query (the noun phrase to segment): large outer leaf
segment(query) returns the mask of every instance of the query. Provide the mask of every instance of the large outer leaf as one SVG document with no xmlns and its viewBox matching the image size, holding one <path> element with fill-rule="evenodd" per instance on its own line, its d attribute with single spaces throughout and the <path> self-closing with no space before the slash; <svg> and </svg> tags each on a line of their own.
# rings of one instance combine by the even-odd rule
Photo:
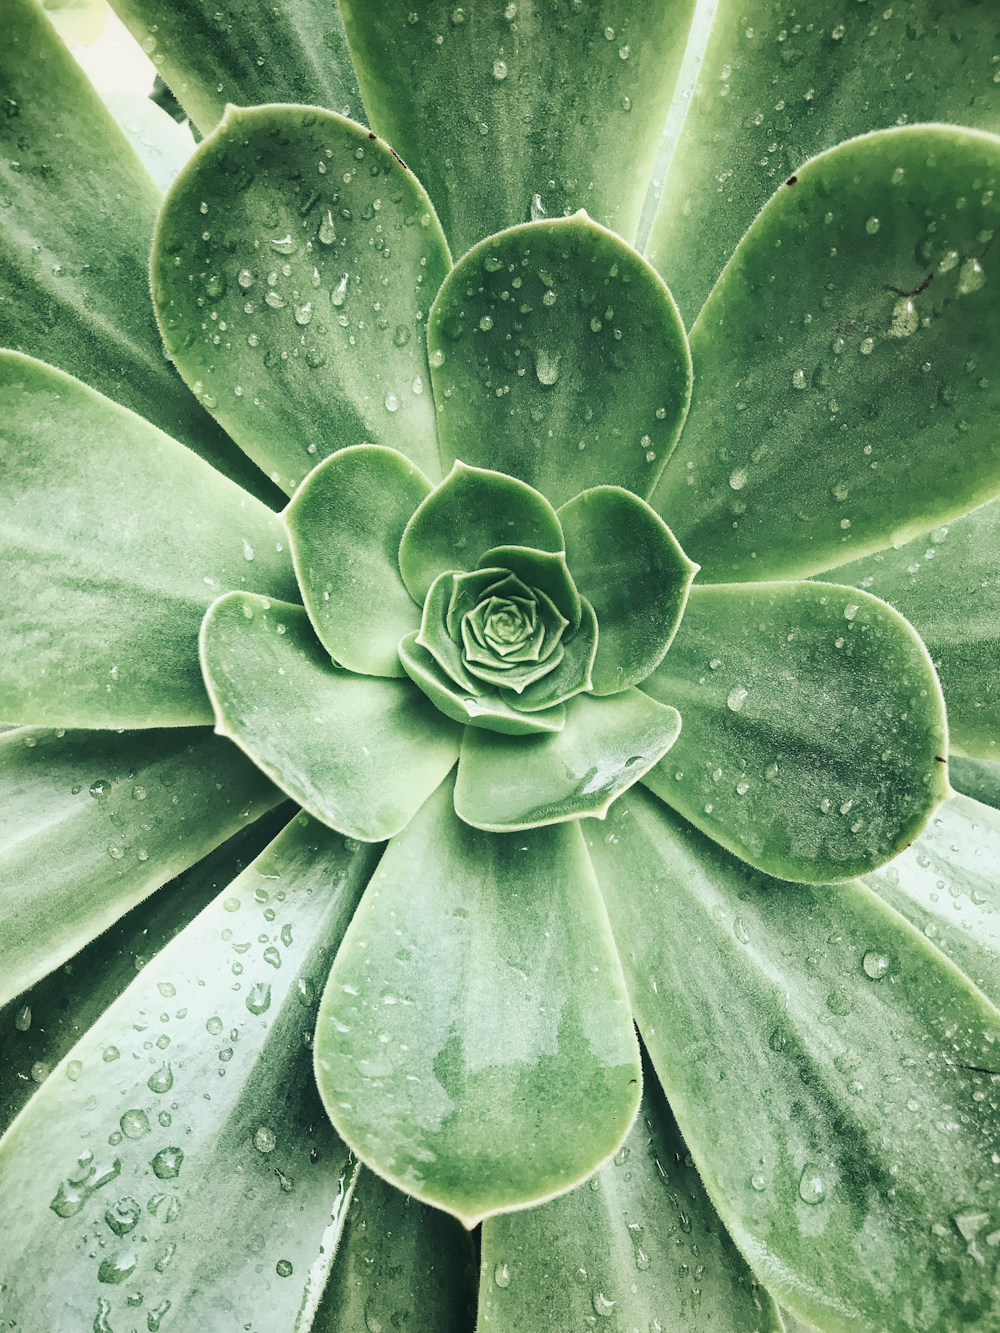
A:
<svg viewBox="0 0 1000 1333">
<path fill-rule="evenodd" d="M 151 963 L 53 1072 L 0 1143 L 0 1178 L 5 1204 L 16 1211 L 19 1227 L 7 1237 L 3 1254 L 4 1314 L 26 1328 L 102 1327 L 127 1328 L 141 1292 L 142 1313 L 154 1326 L 170 1311 L 169 1327 L 227 1332 L 250 1321 L 263 1333 L 286 1333 L 302 1310 L 315 1307 L 331 1259 L 342 1211 L 348 1154 L 324 1115 L 313 1086 L 309 1049 L 314 996 L 371 867 L 371 851 L 345 852 L 343 839 L 302 816 Z M 125 1279 L 106 1270 L 130 1250 L 139 1266 Z M 133 1203 L 141 1213 L 136 1230 L 117 1237 L 111 1224 L 126 1224 Z M 93 1154 L 94 1172 L 76 1168 L 77 1154 Z M 70 1178 L 84 1177 L 76 1209 Z"/>
<path fill-rule="evenodd" d="M 1000 758 L 1000 580 L 997 576 L 997 552 L 1000 547 L 1000 500 L 995 500 L 904 545 L 886 550 L 840 568 L 837 581 L 867 589 L 893 606 L 911 622 L 927 646 L 939 676 L 948 709 L 949 746 L 952 753 L 983 759 Z"/>
<path fill-rule="evenodd" d="M 866 593 L 827 584 L 801 583 L 695 587 L 673 646 L 658 669 L 643 684 L 643 692 L 680 709 L 684 728 L 669 756 L 646 775 L 644 782 L 706 834 L 752 864 L 782 878 L 815 882 L 844 879 L 874 868 L 904 848 L 924 825 L 935 806 L 950 794 L 946 773 L 946 724 L 943 700 L 924 646 L 899 614 Z"/>
<path fill-rule="evenodd" d="M 631 242 L 636 229 L 650 171 L 678 73 L 694 3 L 690 0 L 604 0 L 585 6 L 575 3 L 554 7 L 539 0 L 456 6 L 449 0 L 428 0 L 415 11 L 408 0 L 341 0 L 348 34 L 371 123 L 384 134 L 425 182 L 437 204 L 454 251 L 459 256 L 484 237 L 533 217 L 568 215 L 581 207 Z"/>
<path fill-rule="evenodd" d="M 198 667 L 197 634 L 205 610 L 225 589 L 244 589 L 298 597 L 284 526 L 272 511 L 153 426 L 61 372 L 20 354 L 0 352 L 0 521 L 6 574 L 0 645 L 0 714 L 17 721 L 79 727 L 175 726 L 210 723 L 213 716 Z"/>
<path fill-rule="evenodd" d="M 339 10 L 334 0 L 288 0 L 278 7 L 265 0 L 242 0 L 227 11 L 219 11 L 214 0 L 112 0 L 113 6 L 203 134 L 208 134 L 222 116 L 226 104 L 298 103 L 325 106 L 362 121 L 364 114 Z"/>
<path fill-rule="evenodd" d="M 232 106 L 213 135 L 201 145 L 170 190 L 158 222 L 151 264 L 153 296 L 165 343 L 192 391 L 282 489 L 291 494 L 313 464 L 345 446 L 371 442 L 396 447 L 434 481 L 440 474 L 423 328 L 427 310 L 452 262 L 434 210 L 422 186 L 388 147 L 351 120 L 313 108 L 270 106 L 241 111 Z"/>
<path fill-rule="evenodd" d="M 638 789 L 617 804 L 609 816 L 613 841 L 594 839 L 591 853 L 621 952 L 635 1019 L 710 1196 L 736 1241 L 773 1294 L 803 1319 L 831 1333 L 853 1333 L 867 1324 L 889 1333 L 945 1333 L 994 1328 L 998 1294 L 993 1249 L 983 1242 L 997 1230 L 1000 1212 L 988 1192 L 1000 1174 L 991 1159 L 1000 1146 L 996 1112 L 978 1093 L 975 1070 L 995 1070 L 1000 1014 L 928 941 L 860 884 L 790 886 L 754 873 L 696 834 Z"/>
<path fill-rule="evenodd" d="M 148 256 L 161 194 L 126 138 L 34 0 L 3 0 L 0 16 L 0 96 L 0 344 L 40 357 L 80 378 L 174 436 L 254 494 L 272 503 L 281 496 L 199 406 L 165 359 L 149 301 Z"/>
<path fill-rule="evenodd" d="M 540 1328 L 569 1329 L 595 1323 L 595 1317 L 617 1317 L 617 1329 L 684 1330 L 693 1333 L 785 1333 L 774 1304 L 758 1283 L 727 1233 L 706 1194 L 654 1074 L 645 1066 L 645 1087 L 639 1114 L 621 1150 L 586 1185 L 535 1209 L 490 1219 L 483 1225 L 480 1306 L 482 1326 L 496 1333 L 533 1333 Z"/>
<path fill-rule="evenodd" d="M 909 540 L 993 497 L 1000 488 L 1000 381 L 974 369 L 995 365 L 1000 347 L 1000 311 L 990 242 L 1000 222 L 1000 196 L 989 186 L 1000 174 L 1000 137 L 946 126 L 900 128 L 855 139 L 806 163 L 761 212 L 737 250 L 690 333 L 696 384 L 685 430 L 652 499 L 705 578 L 714 582 L 799 577 L 826 570 L 894 543 Z"/>
<path fill-rule="evenodd" d="M 15 995 L 71 956 L 141 900 L 282 799 L 281 794 L 234 746 L 214 736 L 207 728 L 120 733 L 55 732 L 25 727 L 0 736 L 0 777 L 5 795 L 0 817 L 0 931 L 0 1003 Z"/>
<path fill-rule="evenodd" d="M 1000 91 L 994 79 L 997 26 L 995 7 L 979 0 L 913 0 L 884 9 L 876 5 L 823 3 L 804 8 L 768 0 L 720 0 L 701 70 L 663 188 L 660 208 L 648 243 L 647 256 L 669 283 L 690 327 L 733 250 L 766 200 L 807 158 L 859 133 L 909 123 L 941 120 L 1000 133 Z"/>
<path fill-rule="evenodd" d="M 450 782 L 443 785 L 387 850 L 341 946 L 321 1003 L 316 1040 L 316 1072 L 325 1106 L 339 1131 L 370 1166 L 401 1189 L 457 1216 L 469 1228 L 486 1216 L 535 1203 L 571 1189 L 621 1146 L 639 1102 L 641 1069 L 620 971 L 597 886 L 577 827 L 556 826 L 514 835 L 483 834 L 455 817 Z"/>
</svg>

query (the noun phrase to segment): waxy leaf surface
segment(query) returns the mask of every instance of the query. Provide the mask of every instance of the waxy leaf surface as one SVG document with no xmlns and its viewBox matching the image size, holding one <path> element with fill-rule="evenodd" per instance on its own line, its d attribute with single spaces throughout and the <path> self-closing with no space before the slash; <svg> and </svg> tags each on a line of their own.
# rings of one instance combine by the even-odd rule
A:
<svg viewBox="0 0 1000 1333">
<path fill-rule="evenodd" d="M 736 1242 L 775 1297 L 808 1323 L 833 1333 L 847 1333 L 869 1321 L 887 1333 L 989 1327 L 996 1304 L 993 1251 L 986 1242 L 1000 1218 L 984 1184 L 1000 1178 L 993 1156 L 1000 1141 L 995 1112 L 975 1095 L 972 1067 L 994 1068 L 1000 1014 L 942 954 L 861 884 L 791 886 L 754 872 L 693 831 L 639 788 L 609 812 L 613 841 L 595 838 L 590 851 L 619 946 L 636 1023 L 709 1195 Z M 905 1299 L 890 1295 L 905 1280 Z"/>
<path fill-rule="evenodd" d="M 160 213 L 151 263 L 153 298 L 165 343 L 190 389 L 277 485 L 290 494 L 315 463 L 344 446 L 372 443 L 398 448 L 433 480 L 440 474 L 422 324 L 451 260 L 431 203 L 417 181 L 384 144 L 344 117 L 306 107 L 269 107 L 238 111 L 234 106 L 214 134 L 201 145 L 173 186 Z"/>
<path fill-rule="evenodd" d="M 815 882 L 844 879 L 877 867 L 912 841 L 939 802 L 948 796 L 945 708 L 927 652 L 906 622 L 892 609 L 866 593 L 827 584 L 803 583 L 694 587 L 676 640 L 660 668 L 643 684 L 645 692 L 680 709 L 685 727 L 669 758 L 646 776 L 646 784 L 699 828 L 745 861 L 782 878 Z"/>
<path fill-rule="evenodd" d="M 849 142 L 810 161 L 767 205 L 741 243 L 690 333 L 696 383 L 683 440 L 671 459 L 652 500 L 690 556 L 702 564 L 704 581 L 732 582 L 811 575 L 918 535 L 992 498 L 1000 488 L 1000 444 L 996 430 L 1000 381 L 983 373 L 1000 351 L 1000 306 L 989 246 L 1000 219 L 1000 199 L 986 184 L 1000 172 L 1000 137 L 946 126 L 891 129 Z"/>
<path fill-rule="evenodd" d="M 398 678 L 404 674 L 396 651 L 399 641 L 420 626 L 420 608 L 408 594 L 399 571 L 399 543 L 411 515 L 432 488 L 422 474 L 403 454 L 382 448 L 362 446 L 341 451 L 311 473 L 292 499 L 285 514 L 299 583 L 310 619 L 322 643 L 336 660 L 354 672 Z"/>
<path fill-rule="evenodd" d="M 27 1327 L 129 1326 L 139 1291 L 146 1320 L 180 1328 L 225 1326 L 204 1308 L 206 1286 L 227 1322 L 277 1333 L 316 1308 L 341 1224 L 349 1155 L 322 1111 L 313 1080 L 309 1044 L 323 975 L 371 870 L 372 850 L 345 851 L 343 838 L 300 813 L 286 831 L 153 960 L 60 1063 L 0 1143 L 0 1180 L 6 1205 L 15 1209 L 20 1224 L 7 1240 L 5 1314 Z"/>
<path fill-rule="evenodd" d="M 648 497 L 677 440 L 686 415 L 691 389 L 691 364 L 685 335 L 673 300 L 657 274 L 621 239 L 583 214 L 517 227 L 483 242 L 457 263 L 434 302 L 427 334 L 442 462 L 454 459 L 519 476 L 559 506 L 586 488 L 611 483 Z"/>
<path fill-rule="evenodd" d="M 483 1228 L 479 1311 L 482 1326 L 500 1333 L 530 1333 L 547 1324 L 560 1329 L 594 1324 L 596 1316 L 616 1319 L 619 1328 L 690 1329 L 697 1333 L 784 1333 L 773 1303 L 761 1288 L 725 1230 L 707 1196 L 654 1073 L 644 1061 L 644 1092 L 638 1115 L 622 1148 L 586 1184 L 535 1209 L 488 1219 Z"/>
<path fill-rule="evenodd" d="M 995 500 L 898 548 L 888 549 L 838 569 L 837 581 L 866 589 L 889 603 L 910 621 L 925 643 L 936 668 L 947 705 L 950 751 L 961 755 L 994 760 L 1000 757 L 1000 588 L 996 555 L 1000 542 L 1000 501 Z"/>
<path fill-rule="evenodd" d="M 484 1217 L 536 1203 L 572 1188 L 621 1147 L 642 1091 L 639 1055 L 604 909 L 578 828 L 555 826 L 510 836 L 482 833 L 455 817 L 450 782 L 439 789 L 388 849 L 343 940 L 321 1003 L 316 1036 L 316 1073 L 325 1106 L 337 1129 L 367 1164 L 406 1193 L 452 1213 L 470 1228 Z"/>
<path fill-rule="evenodd" d="M 444 225 L 456 255 L 504 227 L 547 215 L 558 217 L 581 207 L 631 241 L 635 233 L 652 164 L 676 82 L 694 4 L 691 0 L 672 0 L 652 7 L 637 0 L 603 0 L 586 8 L 573 4 L 557 10 L 535 3 L 454 6 L 450 0 L 431 0 L 416 10 L 405 0 L 375 5 L 366 0 L 343 0 L 341 5 L 366 107 L 374 127 L 388 138 L 440 203 Z"/>
<path fill-rule="evenodd" d="M 210 723 L 212 714 L 197 662 L 197 635 L 205 610 L 222 591 L 243 587 L 288 598 L 298 596 L 281 521 L 271 510 L 144 420 L 63 373 L 15 352 L 0 352 L 0 488 L 6 581 L 0 659 L 0 714 L 21 721 L 80 727 L 175 726 Z"/>
<path fill-rule="evenodd" d="M 410 681 L 361 676 L 335 666 L 323 651 L 302 608 L 235 593 L 216 602 L 207 614 L 201 633 L 202 667 L 215 712 L 217 733 L 231 737 L 278 785 L 324 823 L 363 841 L 381 841 L 399 831 L 439 784 L 457 759 L 461 729 L 436 710 Z"/>
<path fill-rule="evenodd" d="M 612 801 L 651 769 L 678 739 L 682 718 L 675 708 L 661 704 L 639 690 L 631 689 L 602 700 L 583 693 L 568 701 L 564 728 L 557 734 L 527 738 L 502 736 L 470 726 L 464 734 L 455 794 L 455 808 L 462 819 L 475 827 L 496 831 L 526 829 L 589 815 L 602 817 Z"/>
<path fill-rule="evenodd" d="M 129 142 L 34 0 L 5 0 L 0 61 L 3 110 L 0 122 L 0 344 L 47 360 L 168 432 L 254 494 L 270 502 L 280 495 L 201 408 L 165 359 L 149 300 L 148 262 L 153 230 L 163 196 Z"/>
</svg>

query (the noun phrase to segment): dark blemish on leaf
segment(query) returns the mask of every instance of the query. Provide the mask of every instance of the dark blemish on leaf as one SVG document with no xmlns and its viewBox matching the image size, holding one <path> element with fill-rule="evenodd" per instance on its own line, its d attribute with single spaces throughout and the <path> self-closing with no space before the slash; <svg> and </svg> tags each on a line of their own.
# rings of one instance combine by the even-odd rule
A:
<svg viewBox="0 0 1000 1333">
<path fill-rule="evenodd" d="M 957 1067 L 971 1071 L 976 1072 L 993 1075 L 995 1078 L 998 1074 L 998 1071 L 996 1070 L 983 1067 L 960 1064 Z"/>
<path fill-rule="evenodd" d="M 789 186 L 793 185 L 797 183 L 797 175 L 792 175 L 786 180 L 785 184 Z"/>
<path fill-rule="evenodd" d="M 892 285 L 887 285 L 882 289 L 890 291 L 903 298 L 911 298 L 922 294 L 929 286 L 933 279 L 934 275 L 932 271 L 918 287 L 912 290 L 904 290 Z"/>
<path fill-rule="evenodd" d="M 408 171 L 409 169 L 404 160 L 390 146 L 389 150 L 394 158 L 398 161 L 403 168 Z"/>
<path fill-rule="evenodd" d="M 373 141 L 377 140 L 377 136 L 374 132 L 370 132 L 368 138 Z"/>
<path fill-rule="evenodd" d="M 634 1078 L 629 1080 L 630 1084 L 636 1084 L 638 1080 Z"/>
<path fill-rule="evenodd" d="M 835 331 L 840 335 L 846 337 L 853 336 L 858 330 L 859 326 L 857 321 L 853 320 L 839 321 L 835 326 Z"/>
<path fill-rule="evenodd" d="M 943 763 L 947 762 L 945 757 L 935 756 L 935 761 Z"/>
</svg>

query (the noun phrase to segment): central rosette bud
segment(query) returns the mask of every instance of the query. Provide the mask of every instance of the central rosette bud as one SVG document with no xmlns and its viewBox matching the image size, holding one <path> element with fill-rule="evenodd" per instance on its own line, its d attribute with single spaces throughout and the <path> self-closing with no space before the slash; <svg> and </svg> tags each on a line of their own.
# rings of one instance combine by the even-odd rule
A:
<svg viewBox="0 0 1000 1333">
<path fill-rule="evenodd" d="M 471 577 L 472 588 L 467 591 L 481 598 L 472 610 L 465 613 L 461 621 L 461 634 L 467 668 L 481 679 L 506 686 L 520 693 L 526 685 L 555 668 L 563 656 L 560 641 L 568 622 L 545 594 L 526 585 L 512 573 L 497 568 Z M 484 577 L 490 586 L 481 588 Z"/>
</svg>

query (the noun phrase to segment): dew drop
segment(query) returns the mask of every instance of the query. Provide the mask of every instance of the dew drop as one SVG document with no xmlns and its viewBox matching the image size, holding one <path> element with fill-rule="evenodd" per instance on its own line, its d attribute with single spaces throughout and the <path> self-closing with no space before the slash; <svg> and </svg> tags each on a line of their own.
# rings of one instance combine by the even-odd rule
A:
<svg viewBox="0 0 1000 1333">
<path fill-rule="evenodd" d="M 82 1062 L 76 1060 L 72 1060 L 67 1063 L 66 1074 L 71 1081 L 77 1081 L 80 1077 L 82 1073 Z"/>
<path fill-rule="evenodd" d="M 762 1192 L 766 1187 L 766 1179 L 764 1175 L 760 1173 L 755 1173 L 751 1178 L 751 1184 L 753 1189 L 758 1192 Z"/>
<path fill-rule="evenodd" d="M 184 1157 L 183 1150 L 178 1147 L 168 1147 L 159 1151 L 149 1163 L 158 1179 L 169 1179 L 178 1177 Z"/>
<path fill-rule="evenodd" d="M 745 700 L 748 696 L 748 692 L 745 688 L 739 687 L 734 687 L 729 693 L 727 697 L 727 705 L 731 711 L 738 712 L 743 708 Z"/>
<path fill-rule="evenodd" d="M 32 1019 L 32 1015 L 30 1006 L 25 1005 L 17 1011 L 15 1018 L 15 1028 L 19 1031 L 24 1032 L 30 1029 Z"/>
<path fill-rule="evenodd" d="M 510 1273 L 507 1263 L 496 1265 L 494 1273 L 494 1281 L 496 1286 L 502 1288 L 508 1288 L 510 1281 Z"/>
<path fill-rule="evenodd" d="M 220 1017 L 214 1016 L 208 1019 L 206 1023 L 206 1029 L 210 1035 L 216 1036 L 222 1033 L 223 1027 L 223 1023 Z"/>
<path fill-rule="evenodd" d="M 611 1317 L 617 1302 L 608 1298 L 601 1291 L 595 1291 L 592 1295 L 592 1304 L 595 1311 L 598 1316 L 605 1318 Z"/>
<path fill-rule="evenodd" d="M 869 950 L 863 955 L 862 966 L 867 976 L 874 981 L 880 979 L 888 972 L 890 965 L 889 958 L 878 950 Z"/>
<path fill-rule="evenodd" d="M 798 1190 L 800 1198 L 807 1204 L 814 1205 L 821 1203 L 826 1195 L 826 1186 L 819 1172 L 819 1167 L 808 1162 L 803 1170 L 800 1178 Z"/>
<path fill-rule="evenodd" d="M 398 324 L 394 330 L 393 339 L 394 346 L 401 348 L 409 342 L 411 335 L 411 330 L 406 324 Z"/>
<path fill-rule="evenodd" d="M 747 945 L 750 941 L 750 937 L 741 919 L 737 917 L 734 921 L 733 926 L 734 935 L 739 942 Z"/>
<path fill-rule="evenodd" d="M 534 359 L 537 379 L 542 385 L 551 386 L 556 382 L 559 376 L 559 365 L 561 358 L 561 353 L 553 353 L 546 349 L 542 348 L 536 350 Z"/>
<path fill-rule="evenodd" d="M 172 1069 L 169 1063 L 165 1063 L 147 1079 L 147 1086 L 153 1093 L 163 1094 L 169 1091 L 173 1085 L 173 1076 Z"/>
<path fill-rule="evenodd" d="M 102 1058 L 105 1063 L 110 1063 L 120 1059 L 120 1052 L 117 1047 L 112 1045 L 105 1048 L 102 1054 Z"/>
<path fill-rule="evenodd" d="M 266 1126 L 259 1126 L 254 1135 L 254 1146 L 260 1153 L 265 1154 L 272 1152 L 276 1145 L 276 1136 L 270 1128 Z"/>
<path fill-rule="evenodd" d="M 960 269 L 957 290 L 958 295 L 970 294 L 980 289 L 986 281 L 986 275 L 978 261 L 974 258 L 966 261 Z"/>
<path fill-rule="evenodd" d="M 399 405 L 399 401 L 397 397 L 394 393 L 390 392 L 386 396 L 384 400 L 384 405 L 387 411 L 394 413 L 398 410 Z"/>
<path fill-rule="evenodd" d="M 120 1119 L 119 1123 L 124 1136 L 132 1140 L 137 1140 L 150 1131 L 149 1121 L 144 1111 L 140 1109 L 133 1109 L 125 1111 Z"/>
<path fill-rule="evenodd" d="M 257 983 L 251 989 L 246 998 L 246 1007 L 251 1013 L 258 1015 L 267 1011 L 271 1002 L 271 988 L 269 983 Z"/>
<path fill-rule="evenodd" d="M 288 1277 L 294 1272 L 292 1262 L 287 1259 L 279 1259 L 276 1264 L 276 1273 L 282 1277 Z"/>
<path fill-rule="evenodd" d="M 880 228 L 880 220 L 876 217 L 872 216 L 867 219 L 865 226 L 865 230 L 870 235 L 876 234 Z"/>
<path fill-rule="evenodd" d="M 99 1266 L 98 1273 L 98 1280 L 103 1283 L 112 1284 L 119 1284 L 125 1281 L 134 1271 L 138 1264 L 138 1260 L 135 1252 L 130 1250 L 122 1252 L 115 1256 L 104 1259 Z"/>
<path fill-rule="evenodd" d="M 296 245 L 289 232 L 284 238 L 276 239 L 272 239 L 270 243 L 274 250 L 285 255 L 295 253 Z"/>
<path fill-rule="evenodd" d="M 294 316 L 296 323 L 303 327 L 310 323 L 312 315 L 312 301 L 302 305 L 294 305 Z"/>
<path fill-rule="evenodd" d="M 863 339 L 859 346 L 859 350 L 862 355 L 870 355 L 874 347 L 874 339 L 870 338 Z"/>
<path fill-rule="evenodd" d="M 741 490 L 746 483 L 748 474 L 745 468 L 734 470 L 729 479 L 729 484 L 732 489 L 736 491 Z"/>
<path fill-rule="evenodd" d="M 493 74 L 495 79 L 500 80 L 506 79 L 508 72 L 507 65 L 501 60 L 496 60 L 493 65 Z"/>
</svg>

